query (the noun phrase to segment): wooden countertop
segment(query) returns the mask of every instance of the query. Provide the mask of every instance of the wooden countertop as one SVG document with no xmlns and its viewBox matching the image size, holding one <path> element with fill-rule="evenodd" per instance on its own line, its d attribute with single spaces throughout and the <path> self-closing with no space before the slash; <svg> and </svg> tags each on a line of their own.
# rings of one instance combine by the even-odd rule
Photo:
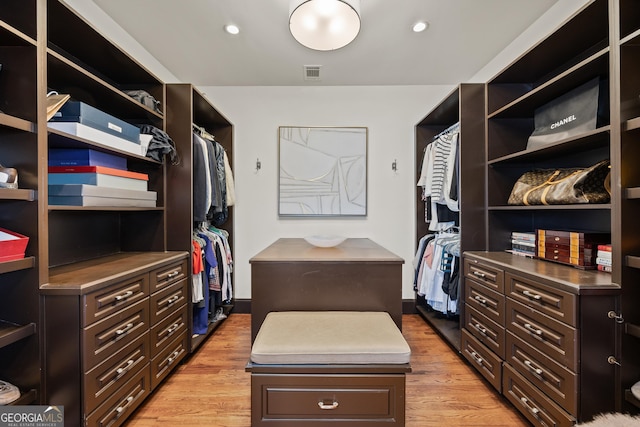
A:
<svg viewBox="0 0 640 427">
<path fill-rule="evenodd" d="M 339 245 L 331 248 L 322 248 L 311 245 L 302 238 L 281 238 L 250 259 L 249 263 L 272 262 L 293 262 L 297 261 L 312 262 L 365 262 L 388 263 L 404 263 L 403 259 L 367 238 L 349 238 Z"/>
<path fill-rule="evenodd" d="M 467 258 L 490 262 L 498 265 L 506 271 L 510 271 L 520 275 L 524 275 L 552 286 L 577 295 L 600 293 L 613 294 L 620 293 L 620 284 L 613 283 L 611 274 L 594 270 L 584 270 L 569 266 L 547 261 L 527 258 L 504 252 L 468 251 L 462 255 Z"/>
<path fill-rule="evenodd" d="M 83 295 L 159 267 L 187 258 L 188 252 L 174 251 L 176 252 L 125 252 L 72 264 L 51 268 L 49 273 L 49 282 L 40 287 L 41 293 L 46 294 Z"/>
</svg>

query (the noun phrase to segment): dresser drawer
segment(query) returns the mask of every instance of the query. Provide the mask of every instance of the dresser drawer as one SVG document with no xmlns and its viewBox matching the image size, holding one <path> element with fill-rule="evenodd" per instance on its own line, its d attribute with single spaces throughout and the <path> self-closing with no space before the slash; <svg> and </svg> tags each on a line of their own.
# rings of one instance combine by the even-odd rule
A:
<svg viewBox="0 0 640 427">
<path fill-rule="evenodd" d="M 83 313 L 83 326 L 87 326 L 95 322 L 111 315 L 123 308 L 135 303 L 148 296 L 149 292 L 149 274 L 144 274 L 108 287 L 88 294 L 83 297 L 84 312 Z"/>
<path fill-rule="evenodd" d="M 187 320 L 188 316 L 186 305 L 183 305 L 157 324 L 153 326 L 150 331 L 150 337 L 151 357 L 155 358 L 159 353 L 162 350 L 180 334 L 186 331 L 188 322 Z"/>
<path fill-rule="evenodd" d="M 577 361 L 578 335 L 575 329 L 565 324 L 551 318 L 529 307 L 507 298 L 507 320 L 506 329 L 562 365 L 574 372 L 577 372 Z"/>
<path fill-rule="evenodd" d="M 564 411 L 521 376 L 507 364 L 504 364 L 503 393 L 526 418 L 535 426 L 547 427 L 551 426 L 564 427 L 569 427 L 575 424 L 576 419 Z"/>
<path fill-rule="evenodd" d="M 488 318 L 470 306 L 466 306 L 465 313 L 464 327 L 475 337 L 494 353 L 504 360 L 505 350 L 504 344 L 505 342 L 505 329 Z"/>
<path fill-rule="evenodd" d="M 252 407 L 261 408 L 261 411 L 252 411 L 252 426 L 272 425 L 312 426 L 336 423 L 342 425 L 348 420 L 348 424 L 359 425 L 383 425 L 404 426 L 405 390 L 405 375 L 381 374 L 362 375 L 338 374 L 298 375 L 299 374 L 271 375 L 252 374 Z"/>
<path fill-rule="evenodd" d="M 134 340 L 149 328 L 149 306 L 148 299 L 147 298 L 113 315 L 82 330 L 84 362 L 85 371 L 87 371 Z"/>
<path fill-rule="evenodd" d="M 473 278 L 493 290 L 501 294 L 504 294 L 504 272 L 499 268 L 485 264 L 472 258 L 465 258 L 464 263 L 464 273 L 465 277 Z"/>
<path fill-rule="evenodd" d="M 151 386 L 154 390 L 159 384 L 179 363 L 187 354 L 188 350 L 187 335 L 186 330 L 171 343 L 154 358 L 151 363 Z"/>
<path fill-rule="evenodd" d="M 84 375 L 85 403 L 85 412 L 89 413 L 95 409 L 103 400 L 112 394 L 122 385 L 132 378 L 142 367 L 147 365 L 149 361 L 149 334 L 145 333 Z"/>
<path fill-rule="evenodd" d="M 577 397 L 578 375 L 570 371 L 509 332 L 508 331 L 506 339 L 507 356 L 505 361 L 509 363 L 515 370 L 546 394 L 550 398 L 561 406 L 568 412 L 574 416 L 578 416 L 578 402 Z"/>
<path fill-rule="evenodd" d="M 505 299 L 504 295 L 499 294 L 493 290 L 489 289 L 473 280 L 465 279 L 465 303 L 469 306 L 473 307 L 488 318 L 495 322 L 499 325 L 504 326 L 505 314 Z"/>
<path fill-rule="evenodd" d="M 502 360 L 485 347 L 466 330 L 462 328 L 461 335 L 461 351 L 463 355 L 489 382 L 496 390 L 501 391 L 502 381 Z"/>
<path fill-rule="evenodd" d="M 86 419 L 85 427 L 117 427 L 123 424 L 126 420 L 150 393 L 150 375 L 148 365 L 143 368 L 136 375 L 113 395 L 107 399 L 92 413 Z"/>
<path fill-rule="evenodd" d="M 178 281 L 187 277 L 188 264 L 186 258 L 185 260 L 151 271 L 150 276 L 151 277 L 150 292 L 152 293 L 164 288 Z"/>
<path fill-rule="evenodd" d="M 174 311 L 176 308 L 186 304 L 188 296 L 187 293 L 187 280 L 183 279 L 150 296 L 150 324 L 153 325 Z"/>
<path fill-rule="evenodd" d="M 539 311 L 551 317 L 575 327 L 577 324 L 577 296 L 573 294 L 545 285 L 541 283 L 506 272 L 505 276 L 506 286 L 506 295 L 526 305 L 533 307 Z"/>
</svg>

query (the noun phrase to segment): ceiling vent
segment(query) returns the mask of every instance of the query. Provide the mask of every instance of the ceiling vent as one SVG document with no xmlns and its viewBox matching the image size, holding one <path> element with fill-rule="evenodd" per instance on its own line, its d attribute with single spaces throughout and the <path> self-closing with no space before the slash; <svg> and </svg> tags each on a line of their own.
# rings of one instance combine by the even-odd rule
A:
<svg viewBox="0 0 640 427">
<path fill-rule="evenodd" d="M 321 80 L 320 75 L 320 70 L 321 66 L 319 65 L 305 65 L 304 68 L 304 80 L 307 81 L 317 81 Z"/>
</svg>

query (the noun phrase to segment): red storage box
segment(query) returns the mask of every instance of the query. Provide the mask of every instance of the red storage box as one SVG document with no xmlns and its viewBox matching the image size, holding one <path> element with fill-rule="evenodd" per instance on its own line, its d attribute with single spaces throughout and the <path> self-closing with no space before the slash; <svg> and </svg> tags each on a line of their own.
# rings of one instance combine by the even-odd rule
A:
<svg viewBox="0 0 640 427">
<path fill-rule="evenodd" d="M 0 262 L 15 260 L 24 258 L 25 254 L 25 250 L 29 240 L 29 237 L 11 231 L 6 229 L 0 228 Z"/>
</svg>

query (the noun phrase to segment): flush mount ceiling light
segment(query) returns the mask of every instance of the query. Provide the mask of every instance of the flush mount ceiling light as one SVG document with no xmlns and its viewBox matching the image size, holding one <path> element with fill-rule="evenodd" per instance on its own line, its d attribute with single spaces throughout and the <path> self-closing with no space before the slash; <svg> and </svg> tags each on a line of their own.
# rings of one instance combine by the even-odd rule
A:
<svg viewBox="0 0 640 427">
<path fill-rule="evenodd" d="M 418 21 L 420 22 L 416 22 L 412 27 L 412 30 L 417 33 L 426 30 L 429 24 L 425 21 Z"/>
<path fill-rule="evenodd" d="M 311 49 L 325 51 L 338 49 L 345 46 L 354 40 L 360 29 L 359 0 L 290 0 L 290 17 L 289 24 L 292 35 L 301 44 Z"/>
</svg>

